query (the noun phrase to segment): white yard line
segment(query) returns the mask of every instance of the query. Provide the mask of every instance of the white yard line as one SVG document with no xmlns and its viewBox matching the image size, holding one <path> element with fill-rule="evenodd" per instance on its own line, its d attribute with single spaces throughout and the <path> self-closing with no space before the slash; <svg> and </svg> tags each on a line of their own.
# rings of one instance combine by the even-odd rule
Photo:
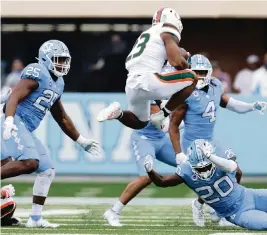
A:
<svg viewBox="0 0 267 235">
<path fill-rule="evenodd" d="M 58 209 L 54 210 L 52 209 L 50 210 L 46 210 L 42 212 L 42 215 L 45 216 L 62 215 L 69 215 L 67 216 L 76 215 L 80 215 L 84 213 L 89 213 L 90 211 L 90 210 L 66 209 Z M 15 214 L 14 215 L 18 217 L 28 217 L 30 213 L 29 214 L 30 210 L 22 209 L 18 208 L 15 212 Z"/>
<path fill-rule="evenodd" d="M 46 205 L 88 205 L 109 204 L 113 204 L 119 199 L 117 198 L 101 198 L 89 197 L 91 198 L 83 197 L 79 198 L 69 197 L 48 197 L 46 201 Z M 181 206 L 186 205 L 191 205 L 192 199 L 193 198 L 178 198 L 174 199 L 170 198 L 135 198 L 128 204 L 131 205 L 158 205 L 173 206 L 177 205 Z M 18 205 L 19 204 L 30 204 L 33 198 L 29 197 L 16 197 L 15 199 Z"/>
</svg>

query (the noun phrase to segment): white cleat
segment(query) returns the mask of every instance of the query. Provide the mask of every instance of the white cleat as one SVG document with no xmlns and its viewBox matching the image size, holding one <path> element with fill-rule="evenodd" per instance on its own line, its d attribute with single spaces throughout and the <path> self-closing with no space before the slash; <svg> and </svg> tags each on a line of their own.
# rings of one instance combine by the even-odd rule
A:
<svg viewBox="0 0 267 235">
<path fill-rule="evenodd" d="M 97 117 L 97 121 L 99 122 L 103 122 L 103 121 L 115 119 L 119 117 L 122 113 L 120 106 L 120 103 L 116 102 L 113 102 L 107 107 L 100 111 Z"/>
<path fill-rule="evenodd" d="M 156 126 L 157 129 L 161 130 L 166 120 L 166 116 L 165 118 L 164 113 L 161 109 L 159 112 L 155 113 L 150 115 L 150 119 L 153 125 Z"/>
<path fill-rule="evenodd" d="M 54 224 L 50 223 L 46 220 L 42 218 L 41 218 L 37 221 L 32 220 L 32 219 L 30 216 L 26 224 L 25 223 L 25 227 L 32 228 L 56 228 L 60 226 L 59 224 Z"/>
<path fill-rule="evenodd" d="M 221 218 L 219 222 L 219 226 L 224 227 L 235 227 L 236 225 L 228 221 L 224 218 Z"/>
<path fill-rule="evenodd" d="M 212 222 L 216 223 L 220 221 L 222 217 L 218 216 L 216 212 L 213 208 L 209 207 L 209 211 L 210 217 Z"/>
<path fill-rule="evenodd" d="M 196 226 L 203 227 L 204 227 L 205 223 L 204 211 L 203 206 L 199 207 L 197 205 L 197 199 L 195 199 L 194 201 L 193 199 L 192 205 L 193 221 L 194 222 Z"/>
<path fill-rule="evenodd" d="M 104 214 L 104 219 L 108 221 L 109 225 L 116 227 L 120 227 L 123 226 L 120 222 L 120 214 L 117 213 L 111 209 L 107 210 Z"/>
</svg>

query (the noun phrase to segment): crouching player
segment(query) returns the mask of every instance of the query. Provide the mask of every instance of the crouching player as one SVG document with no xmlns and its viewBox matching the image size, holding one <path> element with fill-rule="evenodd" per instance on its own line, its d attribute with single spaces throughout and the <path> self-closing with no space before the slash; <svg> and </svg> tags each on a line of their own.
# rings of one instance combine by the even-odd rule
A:
<svg viewBox="0 0 267 235">
<path fill-rule="evenodd" d="M 144 166 L 144 161 L 146 156 L 150 156 L 154 163 L 156 159 L 166 164 L 171 166 L 176 167 L 177 164 L 175 158 L 175 154 L 171 143 L 168 135 L 163 130 L 167 130 L 168 130 L 168 123 L 166 123 L 162 130 L 158 130 L 155 126 L 149 123 L 147 127 L 143 129 L 139 130 L 134 130 L 131 136 L 131 146 L 132 154 L 136 161 L 140 176 L 136 179 L 129 183 L 126 188 L 121 195 L 118 201 L 110 209 L 105 212 L 104 217 L 108 222 L 112 226 L 123 226 L 120 222 L 120 214 L 125 205 L 131 200 L 146 187 L 151 184 L 151 181 L 147 175 Z M 151 105 L 151 113 L 155 113 L 159 111 L 159 107 L 153 102 Z M 180 127 L 182 128 L 183 123 Z"/>
<path fill-rule="evenodd" d="M 11 185 L 7 185 L 1 188 L 1 226 L 7 226 L 20 225 L 21 223 L 21 219 L 19 218 L 13 217 L 16 207 L 16 204 L 12 197 L 15 195 L 15 191 L 14 187 L 10 184 Z"/>
<path fill-rule="evenodd" d="M 153 170 L 153 160 L 148 155 L 144 164 L 150 178 L 158 187 L 169 187 L 178 185 L 184 183 L 190 188 L 210 206 L 216 211 L 219 216 L 225 217 L 227 221 L 244 228 L 254 230 L 267 230 L 267 189 L 249 189 L 242 186 L 237 183 L 235 176 L 238 165 L 234 160 L 230 159 L 226 156 L 217 156 L 211 143 L 202 139 L 199 139 L 194 141 L 188 149 L 187 154 L 189 158 L 188 162 L 183 163 L 177 167 L 176 174 L 167 176 L 161 176 Z"/>
<path fill-rule="evenodd" d="M 38 138 L 36 138 L 32 132 L 37 128 L 49 109 L 55 120 L 61 128 L 63 132 L 76 142 L 86 151 L 92 154 L 97 154 L 99 151 L 99 146 L 97 142 L 93 140 L 87 139 L 80 135 L 69 116 L 67 115 L 61 102 L 61 95 L 63 94 L 64 86 L 63 76 L 67 74 L 70 68 L 71 57 L 68 48 L 63 42 L 56 40 L 49 40 L 42 45 L 39 50 L 38 63 L 29 64 L 22 72 L 20 81 L 10 95 L 5 106 L 4 113 L 1 117 L 1 178 L 4 179 L 17 176 L 23 174 L 37 173 L 33 188 L 33 198 L 32 211 L 28 221 L 25 227 L 58 227 L 59 225 L 50 223 L 42 218 L 42 210 L 52 182 L 55 176 L 55 171 L 49 154 Z"/>
</svg>

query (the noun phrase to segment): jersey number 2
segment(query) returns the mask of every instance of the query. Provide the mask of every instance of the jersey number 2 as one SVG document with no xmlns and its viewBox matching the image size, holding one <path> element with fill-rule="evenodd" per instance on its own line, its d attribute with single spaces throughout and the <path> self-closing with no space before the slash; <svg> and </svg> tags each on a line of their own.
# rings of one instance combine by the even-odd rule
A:
<svg viewBox="0 0 267 235">
<path fill-rule="evenodd" d="M 45 96 L 41 96 L 35 101 L 34 106 L 41 110 L 41 111 L 46 112 L 47 108 L 47 107 L 44 106 L 40 103 L 43 102 L 44 102 L 51 105 L 52 106 L 55 101 L 59 96 L 59 95 L 51 90 L 44 90 L 43 93 Z"/>
<path fill-rule="evenodd" d="M 202 117 L 205 117 L 210 118 L 210 123 L 215 121 L 216 119 L 215 113 L 216 111 L 215 105 L 214 101 L 210 101 L 207 106 L 203 114 L 202 113 Z"/>
<path fill-rule="evenodd" d="M 146 47 L 146 45 L 150 38 L 150 34 L 146 33 L 144 34 L 143 34 L 138 38 L 133 47 L 132 51 L 128 57 L 127 56 L 126 62 L 128 62 L 128 61 L 141 55 Z M 135 50 L 138 49 L 137 51 Z M 134 52 L 136 53 L 133 53 Z"/>
<path fill-rule="evenodd" d="M 216 181 L 214 183 L 213 187 L 215 190 L 222 198 L 225 197 L 231 193 L 233 189 L 234 188 L 233 183 L 229 177 L 227 176 L 223 176 L 223 177 Z M 214 190 L 209 186 L 205 186 L 194 189 L 196 192 L 205 191 L 207 191 L 207 194 L 204 194 L 200 196 L 205 202 L 211 204 L 220 201 L 220 198 L 208 199 L 210 197 L 214 194 Z M 220 184 L 223 182 L 225 182 L 229 187 L 229 189 L 225 191 L 224 191 L 220 188 Z"/>
</svg>

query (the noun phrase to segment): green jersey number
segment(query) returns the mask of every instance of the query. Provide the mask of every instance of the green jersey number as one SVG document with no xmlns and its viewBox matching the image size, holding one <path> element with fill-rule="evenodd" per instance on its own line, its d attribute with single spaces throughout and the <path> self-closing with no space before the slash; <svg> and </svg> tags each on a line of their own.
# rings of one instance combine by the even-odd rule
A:
<svg viewBox="0 0 267 235">
<path fill-rule="evenodd" d="M 144 34 L 143 34 L 138 38 L 133 47 L 132 52 L 135 51 L 136 48 L 138 48 L 138 51 L 135 53 L 134 54 L 130 53 L 131 54 L 127 57 L 126 62 L 128 62 L 128 61 L 141 55 L 146 47 L 146 45 L 150 38 L 150 34 L 146 33 Z"/>
</svg>

